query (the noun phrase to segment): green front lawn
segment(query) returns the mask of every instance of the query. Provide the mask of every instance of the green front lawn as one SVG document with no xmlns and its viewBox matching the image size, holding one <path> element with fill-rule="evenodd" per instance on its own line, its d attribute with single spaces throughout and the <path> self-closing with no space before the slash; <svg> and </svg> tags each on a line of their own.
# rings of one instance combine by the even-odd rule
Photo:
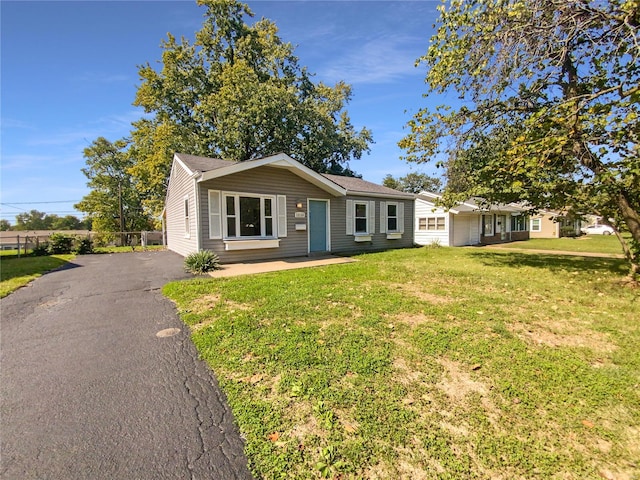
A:
<svg viewBox="0 0 640 480">
<path fill-rule="evenodd" d="M 575 238 L 562 238 L 554 239 L 538 238 L 515 242 L 510 243 L 500 244 L 501 248 L 532 249 L 580 252 L 614 254 L 623 254 L 623 250 L 619 241 L 615 235 L 585 235 Z M 625 235 L 626 240 L 630 240 L 630 235 Z"/>
<path fill-rule="evenodd" d="M 0 298 L 4 297 L 47 272 L 63 265 L 72 259 L 76 255 L 53 255 L 51 256 L 45 256 L 33 257 L 29 256 L 15 257 L 4 256 L 0 257 Z"/>
<path fill-rule="evenodd" d="M 639 291 L 619 286 L 628 269 L 623 260 L 526 254 L 515 251 L 451 248 L 423 248 L 360 256 L 357 263 L 224 279 L 203 279 L 167 284 L 163 293 L 174 299 L 200 353 L 216 373 L 244 437 L 251 469 L 257 478 L 424 479 L 514 478 L 567 479 L 637 478 L 640 474 L 640 304 Z"/>
</svg>

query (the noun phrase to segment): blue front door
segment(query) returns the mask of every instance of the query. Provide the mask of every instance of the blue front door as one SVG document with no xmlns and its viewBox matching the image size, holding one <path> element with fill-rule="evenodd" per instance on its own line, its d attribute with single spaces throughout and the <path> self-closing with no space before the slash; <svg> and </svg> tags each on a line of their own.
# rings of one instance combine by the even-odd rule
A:
<svg viewBox="0 0 640 480">
<path fill-rule="evenodd" d="M 328 219 L 327 210 L 328 202 L 326 201 L 314 200 L 309 200 L 309 252 L 323 252 L 328 251 L 327 232 L 328 234 Z"/>
</svg>

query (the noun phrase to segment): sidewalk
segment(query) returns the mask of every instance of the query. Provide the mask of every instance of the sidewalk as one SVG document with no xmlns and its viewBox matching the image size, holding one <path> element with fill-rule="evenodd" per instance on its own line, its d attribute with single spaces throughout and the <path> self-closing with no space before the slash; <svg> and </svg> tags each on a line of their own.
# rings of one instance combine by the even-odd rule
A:
<svg viewBox="0 0 640 480">
<path fill-rule="evenodd" d="M 623 259 L 625 258 L 623 254 L 613 254 L 593 252 L 582 252 L 570 251 L 552 250 L 532 249 L 528 249 L 508 247 L 503 244 L 494 244 L 492 245 L 486 245 L 481 248 L 494 249 L 500 249 L 513 252 L 532 253 L 558 255 L 579 256 L 588 257 L 611 258 Z"/>
<path fill-rule="evenodd" d="M 221 265 L 221 269 L 209 272 L 210 277 L 219 278 L 251 274 L 263 273 L 295 269 L 349 263 L 357 261 L 349 257 L 323 256 L 321 257 L 298 257 L 264 261 L 255 261 L 242 263 L 228 264 Z"/>
</svg>

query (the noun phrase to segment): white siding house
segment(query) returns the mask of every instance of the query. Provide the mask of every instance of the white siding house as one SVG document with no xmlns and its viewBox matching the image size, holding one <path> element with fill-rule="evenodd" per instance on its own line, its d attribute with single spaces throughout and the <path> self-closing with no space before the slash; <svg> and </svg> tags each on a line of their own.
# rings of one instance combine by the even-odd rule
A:
<svg viewBox="0 0 640 480">
<path fill-rule="evenodd" d="M 526 219 L 526 209 L 515 205 L 493 205 L 486 207 L 481 205 L 478 199 L 469 199 L 450 209 L 446 209 L 438 204 L 441 195 L 423 191 L 416 198 L 414 231 L 415 243 L 419 245 L 428 245 L 436 243 L 443 246 L 464 246 L 505 242 L 528 239 L 528 223 Z"/>
</svg>

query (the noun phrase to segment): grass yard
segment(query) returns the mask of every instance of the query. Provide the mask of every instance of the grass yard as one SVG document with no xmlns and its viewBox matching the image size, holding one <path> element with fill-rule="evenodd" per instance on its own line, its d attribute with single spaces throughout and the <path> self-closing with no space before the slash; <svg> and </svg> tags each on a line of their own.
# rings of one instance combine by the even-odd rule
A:
<svg viewBox="0 0 640 480">
<path fill-rule="evenodd" d="M 615 235 L 585 235 L 575 238 L 560 238 L 556 239 L 548 238 L 536 238 L 523 241 L 500 244 L 500 248 L 527 249 L 554 250 L 577 252 L 614 254 L 622 255 L 623 251 L 620 243 Z M 631 238 L 630 235 L 623 235 L 628 242 Z"/>
<path fill-rule="evenodd" d="M 63 265 L 72 259 L 76 255 L 54 255 L 34 257 L 26 256 L 19 257 L 0 256 L 0 298 L 4 297 L 47 272 Z"/>
<path fill-rule="evenodd" d="M 244 437 L 251 470 L 258 479 L 298 478 L 369 479 L 636 479 L 640 476 L 640 291 L 618 284 L 628 271 L 625 262 L 615 259 L 523 254 L 516 251 L 452 248 L 423 248 L 364 255 L 356 263 L 224 279 L 203 279 L 167 284 L 163 293 L 174 299 L 201 355 L 216 373 Z"/>
</svg>

